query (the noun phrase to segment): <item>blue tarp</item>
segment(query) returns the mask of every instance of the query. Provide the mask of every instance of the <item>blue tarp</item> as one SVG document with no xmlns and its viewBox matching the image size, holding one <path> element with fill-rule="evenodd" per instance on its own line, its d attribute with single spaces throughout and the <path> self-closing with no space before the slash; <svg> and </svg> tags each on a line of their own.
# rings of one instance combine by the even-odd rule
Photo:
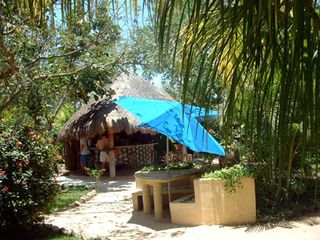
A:
<svg viewBox="0 0 320 240">
<path fill-rule="evenodd" d="M 152 128 L 161 133 L 169 137 L 192 150 L 198 152 L 206 152 L 224 156 L 225 154 L 224 150 L 218 142 L 204 129 L 196 118 L 196 117 L 205 115 L 205 110 L 191 105 L 185 105 L 183 111 L 183 106 L 181 103 L 172 101 L 158 100 L 142 98 L 126 97 L 124 96 L 119 98 L 115 103 L 136 116 L 141 121 L 140 126 L 144 126 Z M 215 111 L 209 111 L 208 116 L 216 116 L 219 114 Z"/>
</svg>

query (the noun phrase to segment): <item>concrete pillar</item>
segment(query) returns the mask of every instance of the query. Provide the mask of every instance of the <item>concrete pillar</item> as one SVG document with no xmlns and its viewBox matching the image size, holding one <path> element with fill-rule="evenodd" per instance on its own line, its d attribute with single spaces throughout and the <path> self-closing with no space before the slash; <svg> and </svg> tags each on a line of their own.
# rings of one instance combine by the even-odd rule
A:
<svg viewBox="0 0 320 240">
<path fill-rule="evenodd" d="M 145 214 L 151 214 L 151 203 L 150 190 L 150 186 L 148 185 L 143 183 L 142 186 L 142 190 L 143 206 L 143 210 Z"/>
<path fill-rule="evenodd" d="M 154 200 L 155 218 L 156 219 L 158 220 L 163 218 L 163 205 L 162 198 L 161 187 L 161 183 L 154 183 L 153 186 Z"/>
</svg>

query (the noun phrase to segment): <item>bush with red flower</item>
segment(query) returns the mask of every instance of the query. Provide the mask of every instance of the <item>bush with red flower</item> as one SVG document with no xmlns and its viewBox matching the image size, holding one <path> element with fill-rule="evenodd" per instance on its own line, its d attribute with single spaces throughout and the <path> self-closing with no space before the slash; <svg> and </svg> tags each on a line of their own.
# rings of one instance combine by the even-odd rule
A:
<svg viewBox="0 0 320 240">
<path fill-rule="evenodd" d="M 38 221 L 40 213 L 43 208 L 53 197 L 59 189 L 54 177 L 54 165 L 56 161 L 51 137 L 49 133 L 42 133 L 36 132 L 29 127 L 25 127 L 18 129 L 12 129 L 2 123 L 0 125 L 0 229 L 14 229 L 17 227 L 26 227 Z"/>
</svg>

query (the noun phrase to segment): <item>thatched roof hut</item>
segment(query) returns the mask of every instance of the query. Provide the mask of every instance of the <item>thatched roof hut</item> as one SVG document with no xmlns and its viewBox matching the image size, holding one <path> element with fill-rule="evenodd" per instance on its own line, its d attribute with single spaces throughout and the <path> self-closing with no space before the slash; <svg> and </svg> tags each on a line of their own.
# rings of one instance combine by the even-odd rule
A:
<svg viewBox="0 0 320 240">
<path fill-rule="evenodd" d="M 173 100 L 167 93 L 161 91 L 149 82 L 144 80 L 132 73 L 121 73 L 113 78 L 112 82 L 108 87 L 114 90 L 115 94 L 112 99 L 106 98 L 102 98 L 97 101 L 91 101 L 74 114 L 60 130 L 59 138 L 65 144 L 65 153 L 66 167 L 71 170 L 78 169 L 79 165 L 78 160 L 79 145 L 78 141 L 81 137 L 92 138 L 106 133 L 111 134 L 111 138 L 114 139 L 113 134 L 116 133 L 124 132 L 129 135 L 139 132 L 144 133 L 154 133 L 153 130 L 142 127 L 138 127 L 139 120 L 133 115 L 115 104 L 113 100 L 121 96 L 126 96 L 150 98 L 156 99 Z"/>
<path fill-rule="evenodd" d="M 137 127 L 139 120 L 133 115 L 114 103 L 113 101 L 107 98 L 103 98 L 97 101 L 91 101 L 74 114 L 62 128 L 60 132 L 60 140 L 64 142 L 66 141 L 79 139 L 80 137 L 85 136 L 89 138 L 103 134 L 108 128 L 112 128 L 114 133 L 124 131 L 128 134 L 139 131 L 144 133 L 152 130 L 141 127 Z M 114 99 L 120 96 L 126 96 L 150 98 L 156 99 L 173 100 L 167 93 L 161 91 L 149 82 L 132 73 L 122 73 L 115 77 L 109 87 L 115 91 Z"/>
</svg>

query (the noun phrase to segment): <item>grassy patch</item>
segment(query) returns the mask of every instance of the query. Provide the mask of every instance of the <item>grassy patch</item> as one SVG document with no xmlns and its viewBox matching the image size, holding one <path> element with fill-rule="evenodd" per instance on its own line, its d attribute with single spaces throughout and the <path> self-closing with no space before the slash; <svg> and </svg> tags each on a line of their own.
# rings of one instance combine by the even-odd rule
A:
<svg viewBox="0 0 320 240">
<path fill-rule="evenodd" d="M 81 197 L 85 195 L 92 190 L 82 186 L 80 187 L 69 187 L 63 188 L 59 194 L 54 198 L 52 202 L 48 204 L 44 210 L 45 213 L 51 213 L 49 212 L 57 211 L 63 209 L 67 207 L 71 204 L 75 202 L 80 200 Z"/>
</svg>

